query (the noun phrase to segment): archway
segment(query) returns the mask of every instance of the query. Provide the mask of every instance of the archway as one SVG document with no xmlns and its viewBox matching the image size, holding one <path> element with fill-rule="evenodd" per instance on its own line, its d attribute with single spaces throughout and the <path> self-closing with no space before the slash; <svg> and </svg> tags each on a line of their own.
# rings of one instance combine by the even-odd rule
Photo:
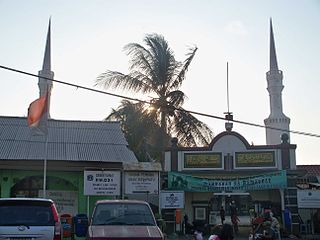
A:
<svg viewBox="0 0 320 240">
<path fill-rule="evenodd" d="M 64 179 L 57 177 L 49 176 L 47 179 L 46 198 L 52 199 L 56 204 L 59 213 L 61 214 L 66 213 L 74 215 L 78 212 L 78 191 L 77 187 L 70 182 Z M 15 184 L 11 189 L 10 193 L 10 197 L 29 197 L 34 198 L 43 196 L 43 176 L 30 176 L 24 178 Z"/>
<path fill-rule="evenodd" d="M 41 176 L 30 176 L 24 178 L 15 184 L 11 189 L 10 193 L 10 197 L 40 197 L 41 194 L 40 194 L 43 189 L 43 177 Z M 67 190 L 76 191 L 78 190 L 76 186 L 75 186 L 70 182 L 64 179 L 56 177 L 47 177 L 47 190 Z"/>
</svg>

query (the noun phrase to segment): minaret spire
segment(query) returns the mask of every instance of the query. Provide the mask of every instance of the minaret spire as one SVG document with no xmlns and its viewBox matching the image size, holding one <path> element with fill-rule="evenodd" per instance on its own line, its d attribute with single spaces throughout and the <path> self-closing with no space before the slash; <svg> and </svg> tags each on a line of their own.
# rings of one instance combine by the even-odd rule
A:
<svg viewBox="0 0 320 240">
<path fill-rule="evenodd" d="M 52 81 L 51 81 L 47 79 L 52 79 L 54 78 L 54 74 L 51 70 L 51 18 L 50 16 L 49 22 L 47 36 L 45 50 L 42 68 L 43 69 L 38 72 L 39 78 L 38 84 L 39 88 L 39 95 L 42 96 L 46 94 L 47 94 L 48 98 L 47 102 L 48 112 L 47 110 L 48 118 L 50 118 L 50 101 L 52 85 Z"/>
<path fill-rule="evenodd" d="M 274 37 L 273 30 L 272 21 L 270 18 L 270 70 L 266 73 L 267 77 L 267 85 L 268 85 L 267 89 L 269 93 L 270 103 L 270 114 L 268 118 L 264 120 L 266 128 L 266 136 L 267 144 L 270 145 L 281 144 L 281 136 L 284 132 L 289 135 L 289 129 L 290 119 L 283 114 L 282 103 L 282 91 L 284 87 L 282 82 L 283 78 L 283 74 L 281 70 L 278 69 L 278 66 L 276 53 Z M 276 130 L 271 128 L 276 128 L 282 130 Z"/>
<path fill-rule="evenodd" d="M 49 22 L 47 35 L 46 44 L 44 58 L 42 69 L 44 71 L 51 71 L 51 19 L 50 17 Z"/>
<path fill-rule="evenodd" d="M 270 17 L 270 71 L 278 71 L 278 66 L 276 52 L 274 37 L 273 31 L 272 20 Z"/>
</svg>

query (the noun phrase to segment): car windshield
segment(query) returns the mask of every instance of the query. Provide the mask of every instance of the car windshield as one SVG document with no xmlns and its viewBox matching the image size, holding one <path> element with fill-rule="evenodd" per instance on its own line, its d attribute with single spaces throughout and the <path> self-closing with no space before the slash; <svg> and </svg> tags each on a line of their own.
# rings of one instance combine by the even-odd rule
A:
<svg viewBox="0 0 320 240">
<path fill-rule="evenodd" d="M 50 226 L 54 225 L 54 219 L 52 211 L 50 206 L 48 203 L 44 204 L 21 202 L 14 201 L 16 202 L 12 202 L 0 203 L 0 226 L 14 226 L 18 225 L 33 226 Z"/>
<path fill-rule="evenodd" d="M 113 203 L 103 204 L 103 203 L 96 206 L 92 221 L 92 225 L 132 225 L 151 226 L 155 226 L 156 224 L 151 211 L 149 207 L 145 204 L 125 203 Z"/>
</svg>

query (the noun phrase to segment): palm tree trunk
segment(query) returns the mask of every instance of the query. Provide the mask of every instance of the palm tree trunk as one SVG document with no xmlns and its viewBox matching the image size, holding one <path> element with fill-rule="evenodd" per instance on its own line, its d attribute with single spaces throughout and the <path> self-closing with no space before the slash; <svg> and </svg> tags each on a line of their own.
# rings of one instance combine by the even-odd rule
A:
<svg viewBox="0 0 320 240">
<path fill-rule="evenodd" d="M 161 116 L 161 127 L 160 125 L 161 133 L 160 145 L 161 153 L 161 157 L 160 161 L 162 169 L 164 172 L 165 162 L 165 149 L 167 144 L 166 141 L 167 131 L 166 120 L 166 116 L 165 111 L 162 111 Z"/>
</svg>

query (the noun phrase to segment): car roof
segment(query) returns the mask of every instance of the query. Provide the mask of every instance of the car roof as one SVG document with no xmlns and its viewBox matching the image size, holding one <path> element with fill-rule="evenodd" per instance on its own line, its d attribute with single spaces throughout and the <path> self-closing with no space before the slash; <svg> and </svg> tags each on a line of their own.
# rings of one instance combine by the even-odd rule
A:
<svg viewBox="0 0 320 240">
<path fill-rule="evenodd" d="M 36 201 L 51 202 L 53 203 L 53 200 L 44 198 L 25 198 L 19 197 L 17 198 L 0 198 L 0 201 Z"/>
<path fill-rule="evenodd" d="M 99 200 L 95 203 L 97 204 L 110 203 L 126 203 L 133 204 L 131 203 L 144 204 L 149 205 L 146 201 L 138 200 Z"/>
</svg>

